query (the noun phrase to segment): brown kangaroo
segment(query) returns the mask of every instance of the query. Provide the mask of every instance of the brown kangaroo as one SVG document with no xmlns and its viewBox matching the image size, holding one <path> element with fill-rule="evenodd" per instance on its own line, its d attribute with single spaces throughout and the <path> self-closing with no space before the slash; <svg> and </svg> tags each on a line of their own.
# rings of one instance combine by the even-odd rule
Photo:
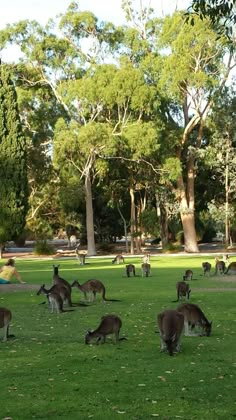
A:
<svg viewBox="0 0 236 420">
<path fill-rule="evenodd" d="M 4 330 L 3 340 L 4 342 L 7 341 L 8 337 L 10 337 L 9 332 L 10 323 L 12 318 L 12 314 L 10 310 L 6 308 L 2 307 L 0 307 L 0 328 L 3 328 Z"/>
<path fill-rule="evenodd" d="M 180 281 L 176 283 L 177 296 L 177 300 L 173 302 L 178 302 L 180 298 L 185 297 L 187 298 L 185 299 L 189 299 L 191 291 L 189 284 L 188 284 L 183 281 Z"/>
<path fill-rule="evenodd" d="M 209 322 L 202 311 L 198 305 L 194 304 L 186 303 L 184 303 L 177 307 L 177 311 L 183 314 L 184 316 L 185 335 L 187 336 L 194 335 L 198 335 L 193 333 L 193 330 L 195 326 L 196 326 L 200 327 L 201 331 L 200 335 L 203 335 L 210 336 L 212 328 L 212 322 Z"/>
<path fill-rule="evenodd" d="M 210 276 L 211 266 L 212 265 L 208 262 L 203 262 L 202 265 L 204 276 L 206 275 Z"/>
<path fill-rule="evenodd" d="M 96 344 L 98 344 L 101 340 L 101 343 L 105 343 L 107 334 L 108 335 L 113 334 L 115 335 L 115 340 L 116 344 L 118 343 L 119 339 L 119 333 L 122 325 L 122 321 L 121 320 L 118 316 L 110 314 L 111 315 L 106 315 L 101 318 L 101 321 L 97 329 L 93 331 L 88 331 L 86 335 L 85 336 L 85 343 L 88 344 L 90 343 L 92 339 L 96 338 Z"/>
<path fill-rule="evenodd" d="M 218 275 L 223 275 L 225 271 L 225 262 L 216 257 L 215 260 L 216 261 L 215 268 L 215 273 L 213 274 Z"/>
<path fill-rule="evenodd" d="M 231 262 L 228 267 L 224 274 L 232 275 L 236 275 L 236 262 Z"/>
<path fill-rule="evenodd" d="M 85 257 L 86 257 L 85 253 L 79 252 L 77 248 L 76 247 L 75 253 L 76 251 L 76 256 L 78 260 L 80 263 L 80 265 L 85 265 Z"/>
<path fill-rule="evenodd" d="M 160 334 L 161 346 L 161 352 L 167 349 L 168 353 L 172 356 L 174 352 L 180 352 L 181 336 L 184 326 L 184 318 L 183 314 L 174 310 L 166 310 L 158 314 L 157 321 L 159 329 Z"/>
<path fill-rule="evenodd" d="M 67 288 L 69 293 L 68 298 L 68 304 L 71 308 L 72 307 L 72 303 L 71 298 L 72 289 L 70 283 L 61 277 L 59 275 L 59 266 L 61 265 L 53 265 L 53 285 L 62 285 Z"/>
<path fill-rule="evenodd" d="M 54 286 L 50 289 L 49 290 L 45 289 L 45 285 L 42 285 L 39 290 L 38 289 L 37 295 L 39 295 L 43 294 L 47 296 L 49 304 L 49 306 L 51 309 L 51 313 L 53 313 L 55 308 L 55 312 L 59 313 L 64 312 L 63 307 L 63 301 L 65 297 L 65 292 L 66 292 L 68 296 L 68 289 L 64 288 L 66 287 L 56 285 Z"/>
<path fill-rule="evenodd" d="M 116 256 L 112 261 L 112 264 L 120 264 L 120 262 L 124 263 L 125 261 L 123 255 L 119 254 L 117 255 Z"/>
<path fill-rule="evenodd" d="M 186 270 L 185 273 L 184 277 L 183 275 L 183 279 L 184 281 L 188 280 L 192 280 L 193 275 L 193 271 L 191 270 Z"/>
<path fill-rule="evenodd" d="M 142 277 L 146 276 L 144 277 L 146 277 L 150 276 L 151 272 L 151 265 L 147 263 L 143 263 L 141 266 L 142 273 Z"/>
<path fill-rule="evenodd" d="M 118 300 L 112 299 L 108 299 L 105 297 L 106 291 L 104 284 L 100 281 L 96 279 L 92 279 L 88 280 L 84 283 L 82 285 L 76 280 L 72 283 L 71 287 L 77 287 L 84 295 L 84 297 L 87 301 L 87 293 L 90 293 L 93 298 L 92 299 L 93 303 L 95 301 L 97 292 L 98 293 L 102 293 L 102 300 L 106 302 L 109 301 L 120 301 Z"/>
<path fill-rule="evenodd" d="M 135 266 L 133 264 L 129 264 L 127 265 L 126 266 L 126 273 L 127 277 L 131 277 L 130 276 L 133 272 L 133 276 L 135 276 Z"/>
<path fill-rule="evenodd" d="M 62 299 L 63 303 L 67 303 L 69 305 L 70 298 L 70 294 L 67 288 L 63 285 L 55 285 L 48 289 L 45 288 L 45 284 L 43 284 L 40 288 L 37 293 L 37 295 L 39 295 L 43 294 L 47 296 L 48 295 L 51 293 L 54 293 L 59 294 Z"/>
</svg>

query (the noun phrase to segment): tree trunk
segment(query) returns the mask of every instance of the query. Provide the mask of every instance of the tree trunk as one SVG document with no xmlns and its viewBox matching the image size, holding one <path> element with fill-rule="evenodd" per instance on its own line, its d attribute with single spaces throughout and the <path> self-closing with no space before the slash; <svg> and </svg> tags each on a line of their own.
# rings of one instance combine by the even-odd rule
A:
<svg viewBox="0 0 236 420">
<path fill-rule="evenodd" d="M 94 222 L 93 213 L 92 194 L 92 190 L 91 185 L 90 174 L 88 173 L 85 178 L 85 185 L 86 205 L 86 218 L 87 238 L 87 248 L 88 254 L 89 256 L 96 255 L 95 241 L 94 232 Z"/>
<path fill-rule="evenodd" d="M 195 253 L 199 251 L 197 240 L 195 225 L 195 208 L 194 185 L 194 178 L 195 174 L 194 163 L 194 156 L 188 158 L 189 159 L 187 163 L 187 178 L 186 187 L 184 184 L 183 175 L 181 174 L 177 180 L 178 190 L 178 197 L 180 204 L 181 211 L 180 212 L 182 224 L 184 235 L 184 241 L 185 251 L 190 253 L 193 252 Z"/>
<path fill-rule="evenodd" d="M 128 240 L 127 228 L 127 224 L 125 219 L 122 213 L 121 212 L 121 211 L 118 204 L 117 203 L 117 208 L 120 215 L 122 219 L 124 226 L 124 233 L 125 239 L 126 249 L 126 253 L 130 252 L 129 251 Z"/>
<path fill-rule="evenodd" d="M 133 187 L 130 187 L 131 206 L 131 224 L 130 228 L 131 238 L 130 253 L 133 254 L 134 254 L 134 242 L 135 224 L 135 204 L 134 195 L 134 191 Z"/>
<path fill-rule="evenodd" d="M 191 253 L 198 253 L 199 251 L 198 245 L 197 242 L 195 226 L 195 219 L 194 214 L 193 212 L 185 213 L 181 212 L 181 218 L 184 234 L 184 241 L 185 251 Z"/>
<path fill-rule="evenodd" d="M 160 232 L 162 247 L 163 249 L 167 245 L 169 241 L 168 234 L 168 211 L 164 204 L 161 203 L 159 197 L 158 193 L 155 194 L 156 200 L 156 205 L 157 217 L 159 218 L 160 222 Z"/>
<path fill-rule="evenodd" d="M 4 258 L 3 257 L 3 249 L 4 247 L 1 243 L 0 248 L 0 259 Z"/>
</svg>

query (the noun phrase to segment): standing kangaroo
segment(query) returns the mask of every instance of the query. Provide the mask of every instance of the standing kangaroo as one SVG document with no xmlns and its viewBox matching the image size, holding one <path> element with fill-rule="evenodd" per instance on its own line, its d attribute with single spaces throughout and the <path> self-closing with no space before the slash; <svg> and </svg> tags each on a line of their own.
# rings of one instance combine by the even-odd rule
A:
<svg viewBox="0 0 236 420">
<path fill-rule="evenodd" d="M 186 270 L 185 273 L 184 277 L 183 275 L 183 279 L 184 281 L 188 280 L 192 280 L 193 275 L 193 271 L 191 270 Z"/>
<path fill-rule="evenodd" d="M 184 326 L 184 316 L 180 313 L 175 310 L 166 310 L 159 314 L 158 313 L 157 321 L 159 329 L 160 334 L 161 346 L 161 352 L 167 349 L 168 353 L 172 356 L 174 352 L 180 352 L 181 336 Z"/>
<path fill-rule="evenodd" d="M 225 262 L 216 257 L 215 260 L 216 264 L 215 265 L 215 273 L 213 274 L 218 275 L 223 275 L 225 271 Z"/>
<path fill-rule="evenodd" d="M 10 337 L 9 332 L 10 323 L 12 318 L 12 314 L 10 310 L 6 308 L 2 307 L 0 307 L 0 328 L 3 328 L 4 333 L 3 338 L 3 342 L 7 341 L 8 337 Z"/>
<path fill-rule="evenodd" d="M 120 264 L 120 262 L 124 263 L 125 261 L 123 255 L 119 254 L 117 255 L 116 256 L 112 261 L 112 264 Z"/>
<path fill-rule="evenodd" d="M 53 285 L 50 289 L 46 289 L 45 286 L 45 284 L 43 284 L 40 288 L 37 293 L 38 296 L 42 294 L 46 295 L 47 296 L 51 293 L 52 293 L 60 295 L 61 299 L 62 299 L 63 303 L 67 303 L 69 305 L 70 298 L 70 294 L 68 288 L 61 284 L 62 285 L 56 284 L 58 285 Z"/>
<path fill-rule="evenodd" d="M 71 287 L 77 287 L 84 295 L 84 297 L 87 301 L 87 293 L 90 293 L 92 297 L 93 295 L 92 301 L 94 302 L 96 298 L 96 293 L 102 293 L 102 299 L 104 302 L 111 301 L 117 301 L 119 300 L 112 299 L 108 299 L 105 297 L 106 291 L 105 287 L 102 282 L 96 279 L 91 279 L 89 280 L 88 280 L 84 283 L 82 285 L 76 280 L 72 283 Z"/>
<path fill-rule="evenodd" d="M 127 277 L 131 277 L 130 276 L 133 272 L 133 276 L 135 276 L 135 266 L 133 264 L 129 264 L 127 265 L 126 266 L 126 273 Z"/>
<path fill-rule="evenodd" d="M 69 293 L 68 296 L 68 304 L 71 308 L 72 304 L 71 297 L 72 289 L 70 283 L 66 281 L 66 280 L 59 276 L 59 265 L 53 265 L 53 285 L 63 285 L 67 288 Z"/>
<path fill-rule="evenodd" d="M 204 276 L 206 275 L 210 276 L 211 266 L 212 265 L 208 262 L 203 262 L 202 265 Z"/>
<path fill-rule="evenodd" d="M 122 322 L 120 318 L 116 315 L 115 315 L 109 314 L 111 315 L 106 315 L 101 318 L 101 321 L 97 329 L 93 331 L 88 331 L 86 335 L 85 336 L 85 343 L 88 344 L 90 343 L 92 339 L 96 338 L 96 344 L 98 344 L 101 340 L 101 343 L 105 343 L 107 334 L 108 335 L 113 334 L 115 335 L 115 340 L 116 344 L 118 343 L 119 339 L 119 334 L 122 324 Z"/>
<path fill-rule="evenodd" d="M 144 277 L 146 277 L 150 276 L 151 272 L 151 265 L 147 263 L 143 263 L 141 266 L 142 273 L 142 277 L 146 276 Z"/>
<path fill-rule="evenodd" d="M 173 302 L 175 302 L 179 301 L 180 298 L 185 297 L 187 298 L 185 299 L 189 299 L 191 291 L 189 284 L 188 284 L 183 281 L 180 281 L 176 283 L 177 296 L 177 300 Z"/>
<path fill-rule="evenodd" d="M 50 308 L 51 308 L 51 313 L 53 313 L 55 308 L 55 312 L 59 313 L 63 312 L 63 299 L 61 295 L 60 294 L 59 289 L 63 290 L 63 286 L 54 286 L 49 290 L 45 289 L 45 285 L 44 285 L 38 290 L 37 295 L 39 295 L 43 294 L 47 296 Z M 68 290 L 66 289 L 64 288 L 64 290 Z"/>
<path fill-rule="evenodd" d="M 200 327 L 201 331 L 201 335 L 203 335 L 210 336 L 212 328 L 212 322 L 209 322 L 202 311 L 198 305 L 194 304 L 186 303 L 184 303 L 177 307 L 177 311 L 183 314 L 184 316 L 185 335 L 187 336 L 194 335 L 198 335 L 193 333 L 193 330 L 195 326 L 196 326 Z"/>
</svg>

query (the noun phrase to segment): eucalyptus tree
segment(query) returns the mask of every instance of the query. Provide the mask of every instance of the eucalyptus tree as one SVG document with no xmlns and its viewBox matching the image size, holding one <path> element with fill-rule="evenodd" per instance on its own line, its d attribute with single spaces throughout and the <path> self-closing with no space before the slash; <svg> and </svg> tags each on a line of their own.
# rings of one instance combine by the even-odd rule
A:
<svg viewBox="0 0 236 420">
<path fill-rule="evenodd" d="M 211 131 L 212 141 L 203 149 L 203 154 L 205 161 L 205 165 L 212 169 L 212 177 L 216 178 L 219 185 L 223 187 L 222 192 L 217 194 L 209 205 L 209 207 L 214 214 L 217 214 L 216 209 L 220 210 L 217 219 L 221 219 L 221 222 L 225 229 L 225 241 L 228 246 L 230 242 L 230 231 L 231 227 L 235 228 L 235 224 L 234 222 L 236 209 L 234 204 L 236 196 L 236 122 L 236 110 L 235 89 L 225 89 L 224 95 L 219 102 L 219 103 L 214 106 L 209 125 Z"/>
<path fill-rule="evenodd" d="M 236 14 L 236 0 L 192 0 L 190 8 L 188 10 L 188 22 L 189 20 L 193 26 L 194 24 L 194 14 L 196 14 L 202 19 L 209 19 L 212 24 L 220 34 L 225 33 L 230 42 L 235 44 L 235 36 Z"/>
<path fill-rule="evenodd" d="M 64 119 L 66 125 L 82 127 L 86 122 L 81 120 L 74 103 L 69 103 L 65 90 L 62 93 L 61 84 L 67 89 L 70 82 L 80 79 L 90 65 L 103 60 L 105 55 L 109 53 L 109 49 L 115 48 L 121 35 L 121 31 L 115 29 L 114 25 L 99 23 L 96 17 L 91 12 L 80 12 L 77 3 L 70 3 L 66 13 L 61 17 L 57 28 L 60 32 L 55 31 L 55 23 L 51 21 L 44 27 L 35 22 L 23 21 L 7 27 L 5 31 L 1 31 L 0 41 L 2 48 L 9 43 L 16 44 L 20 47 L 23 54 L 17 75 L 19 83 L 27 89 L 34 89 L 34 93 L 42 88 L 57 114 L 58 126 L 60 125 L 60 117 Z M 87 222 L 89 252 L 95 253 L 93 234 L 93 225 L 90 218 Z M 34 101 L 36 114 L 38 109 L 44 109 L 42 100 L 37 93 Z M 55 125 L 55 119 L 47 112 L 48 126 L 53 132 Z M 90 161 L 85 172 L 93 165 L 94 153 L 88 155 Z M 89 42 L 89 47 L 85 49 L 84 44 L 86 38 Z M 90 179 L 86 176 L 87 183 L 86 187 L 90 188 Z M 86 121 L 93 121 L 93 113 Z M 92 200 L 91 194 L 87 194 L 85 198 Z M 91 202 L 87 210 L 91 213 Z M 38 129 L 31 124 L 31 130 Z M 29 118 L 28 111 L 24 117 Z M 29 98 L 29 109 L 32 105 Z M 49 138 L 45 136 L 44 141 Z M 92 129 L 90 125 L 90 134 Z M 52 136 L 50 139 L 52 145 Z"/>
<path fill-rule="evenodd" d="M 11 72 L 9 66 L 5 64 L 0 64 L 0 159 L 1 163 L 0 168 L 0 177 L 1 181 L 0 186 L 0 257 L 2 254 L 2 247 L 6 241 L 16 239 L 22 232 L 24 228 L 26 215 L 28 204 L 27 163 L 26 148 L 26 140 L 22 133 L 22 125 L 19 114 L 18 108 L 16 91 L 11 76 Z"/>
</svg>

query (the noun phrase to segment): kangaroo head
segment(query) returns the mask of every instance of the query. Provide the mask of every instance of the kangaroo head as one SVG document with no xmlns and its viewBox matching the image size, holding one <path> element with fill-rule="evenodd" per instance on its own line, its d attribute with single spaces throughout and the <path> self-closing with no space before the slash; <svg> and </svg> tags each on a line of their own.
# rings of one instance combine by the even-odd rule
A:
<svg viewBox="0 0 236 420">
<path fill-rule="evenodd" d="M 40 288 L 36 294 L 37 295 L 39 296 L 43 291 L 44 287 L 45 289 L 45 284 L 43 284 Z"/>
</svg>

